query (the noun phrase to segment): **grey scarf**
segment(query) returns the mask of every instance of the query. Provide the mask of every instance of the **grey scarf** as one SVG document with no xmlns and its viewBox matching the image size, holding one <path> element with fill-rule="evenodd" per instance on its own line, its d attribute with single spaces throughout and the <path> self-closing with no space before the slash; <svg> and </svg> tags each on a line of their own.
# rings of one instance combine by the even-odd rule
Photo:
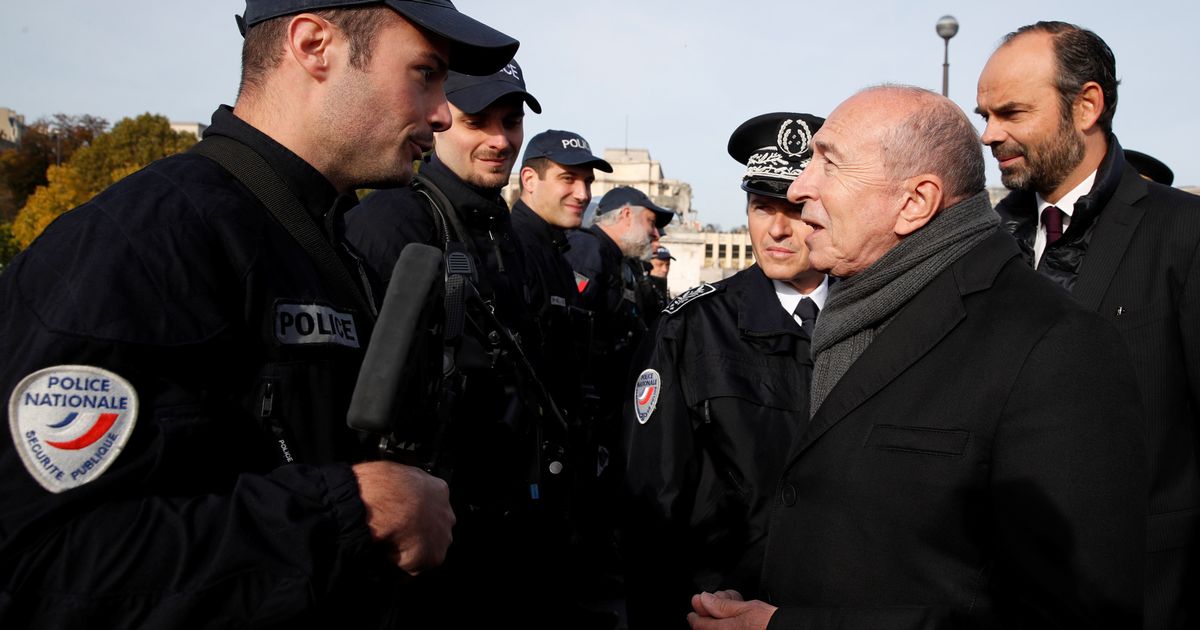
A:
<svg viewBox="0 0 1200 630">
<path fill-rule="evenodd" d="M 935 277 L 996 230 L 1000 220 L 991 207 L 986 191 L 980 193 L 940 212 L 926 225 L 903 240 L 863 271 L 831 285 L 825 305 L 819 314 L 812 343 L 814 366 L 810 405 L 810 419 L 837 383 L 897 312 Z"/>
</svg>

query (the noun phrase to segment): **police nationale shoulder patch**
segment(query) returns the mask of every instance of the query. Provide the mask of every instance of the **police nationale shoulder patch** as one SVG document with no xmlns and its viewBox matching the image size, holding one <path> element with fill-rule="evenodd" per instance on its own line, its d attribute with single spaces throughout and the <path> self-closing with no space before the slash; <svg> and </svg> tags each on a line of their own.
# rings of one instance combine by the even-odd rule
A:
<svg viewBox="0 0 1200 630">
<path fill-rule="evenodd" d="M 15 448 L 29 473 L 49 492 L 58 493 L 92 482 L 112 465 L 133 432 L 138 410 L 137 394 L 130 383 L 112 372 L 91 366 L 63 365 L 42 369 L 27 376 L 16 386 L 9 400 L 9 420 Z"/>
<path fill-rule="evenodd" d="M 276 340 L 283 344 L 291 345 L 314 344 L 332 344 L 355 348 L 360 348 L 359 334 L 353 314 L 341 311 L 326 305 L 314 303 L 277 302 L 275 307 L 274 328 Z"/>
<path fill-rule="evenodd" d="M 714 293 L 718 290 L 713 284 L 703 283 L 701 285 L 689 289 L 680 295 L 664 308 L 663 313 L 670 315 L 674 314 L 687 304 L 701 297 Z"/>
<path fill-rule="evenodd" d="M 644 425 L 656 408 L 661 388 L 661 376 L 655 369 L 646 369 L 639 376 L 635 385 L 634 398 L 635 412 L 639 423 Z"/>
</svg>

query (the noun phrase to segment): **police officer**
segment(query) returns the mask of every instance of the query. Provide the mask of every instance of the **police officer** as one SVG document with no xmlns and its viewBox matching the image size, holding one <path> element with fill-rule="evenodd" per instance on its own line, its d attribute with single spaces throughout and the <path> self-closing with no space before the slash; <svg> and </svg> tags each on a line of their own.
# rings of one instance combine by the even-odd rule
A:
<svg viewBox="0 0 1200 630">
<path fill-rule="evenodd" d="M 806 420 L 811 364 L 809 349 L 812 327 L 829 285 L 825 275 L 809 268 L 804 238 L 812 230 L 800 221 L 801 207 L 786 200 L 787 186 L 811 161 L 810 139 L 824 119 L 797 113 L 773 113 L 752 118 L 734 130 L 728 145 L 729 154 L 747 167 L 741 186 L 747 193 L 747 218 L 756 264 L 716 284 L 703 284 L 682 294 L 666 308 L 656 331 L 643 348 L 644 360 L 622 419 L 626 488 L 630 498 L 630 523 L 625 532 L 630 628 L 685 627 L 691 593 L 733 588 L 744 594 L 757 593 L 770 496 L 793 438 Z"/>
<path fill-rule="evenodd" d="M 592 532 L 595 510 L 610 507 L 598 505 L 594 494 L 596 445 L 588 423 L 589 411 L 584 409 L 580 366 L 587 363 L 590 347 L 586 344 L 592 324 L 592 313 L 580 307 L 572 268 L 564 255 L 570 248 L 566 231 L 577 229 L 590 202 L 594 171 L 612 172 L 612 165 L 593 154 L 587 140 L 571 131 L 549 130 L 535 136 L 527 146 L 520 171 L 521 196 L 512 208 L 512 222 L 523 247 L 527 272 L 534 281 L 534 306 L 542 338 L 547 381 L 570 421 L 569 479 L 571 484 L 570 543 L 563 557 L 562 572 L 557 576 L 577 604 L 598 611 L 588 619 L 576 619 L 576 627 L 613 627 L 617 618 L 602 613 L 612 610 L 609 583 L 604 577 L 606 567 L 597 563 Z"/>
<path fill-rule="evenodd" d="M 670 267 L 670 262 L 675 259 L 666 247 L 659 245 L 653 248 L 648 260 L 638 261 L 642 276 L 639 280 L 637 293 L 639 309 L 648 327 L 652 327 L 657 320 L 662 311 L 671 301 L 667 283 Z"/>
<path fill-rule="evenodd" d="M 346 409 L 375 315 L 349 251 L 340 240 L 342 216 L 360 185 L 407 182 L 415 158 L 450 121 L 441 88 L 446 67 L 487 74 L 505 65 L 518 42 L 457 12 L 448 0 L 362 2 L 349 9 L 332 0 L 249 0 L 239 23 L 245 36 L 243 78 L 235 108 L 221 106 L 196 151 L 159 160 L 56 221 L 0 276 L 0 377 L 7 402 L 0 456 L 0 619 L 2 627 L 393 626 L 406 611 L 400 604 L 409 576 L 437 565 L 446 551 L 454 518 L 443 482 L 407 465 L 362 461 L 370 452 L 345 425 Z"/>
<path fill-rule="evenodd" d="M 565 432 L 529 374 L 522 371 L 513 352 L 495 341 L 511 335 L 535 367 L 538 382 L 547 371 L 531 306 L 533 287 L 508 209 L 500 195 L 523 144 L 525 107 L 540 113 L 542 107 L 526 87 L 524 72 L 515 60 L 493 75 L 480 77 L 451 72 L 445 86 L 454 125 L 437 133 L 434 152 L 422 162 L 412 187 L 383 190 L 371 194 L 347 216 L 347 239 L 362 251 L 380 286 L 387 285 L 392 267 L 407 244 L 419 243 L 468 254 L 476 270 L 471 280 L 483 301 L 473 309 L 466 303 L 469 322 L 453 359 L 463 377 L 449 416 L 450 428 L 445 447 L 454 463 L 450 476 L 451 502 L 458 517 L 454 543 L 444 566 L 424 584 L 423 599 L 442 611 L 441 616 L 425 620 L 430 625 L 465 627 L 488 625 L 497 606 L 519 604 L 525 626 L 573 625 L 576 611 L 562 594 L 561 563 L 568 538 Z M 495 571 L 504 570 L 505 579 L 496 581 Z M 487 319 L 494 312 L 499 328 Z M 469 596 L 473 605 L 460 605 Z"/>
<path fill-rule="evenodd" d="M 674 212 L 653 203 L 645 193 L 631 187 L 617 187 L 605 194 L 598 203 L 593 224 L 569 234 L 570 248 L 565 255 L 573 268 L 581 306 L 593 312 L 596 319 L 595 354 L 600 358 L 596 370 L 607 377 L 598 381 L 614 383 L 623 381 L 632 353 L 645 330 L 644 324 L 640 321 L 636 294 L 638 277 L 633 267 L 622 260 L 627 257 L 640 260 L 649 254 L 662 229 L 674 218 Z M 616 388 L 601 387 L 601 399 L 615 402 L 618 396 Z"/>
<path fill-rule="evenodd" d="M 639 313 L 636 294 L 639 271 L 627 262 L 627 257 L 639 260 L 648 254 L 661 229 L 675 216 L 673 212 L 652 202 L 647 195 L 631 187 L 616 187 L 599 200 L 592 226 L 568 234 L 570 248 L 565 255 L 573 268 L 581 306 L 592 312 L 594 321 L 588 362 L 583 366 L 585 393 L 590 400 L 588 423 L 596 445 L 597 490 L 592 501 L 592 517 L 599 538 L 613 527 L 611 506 L 617 494 L 617 481 L 609 465 L 615 451 L 621 403 L 627 393 L 627 382 L 633 354 L 646 329 Z"/>
<path fill-rule="evenodd" d="M 562 393 L 559 402 L 576 412 L 579 402 L 578 366 L 588 350 L 576 341 L 586 331 L 591 314 L 580 314 L 579 299 L 571 265 L 564 256 L 570 247 L 566 231 L 577 229 L 590 202 L 594 170 L 612 173 L 612 165 L 591 153 L 590 146 L 582 136 L 569 131 L 549 130 L 535 136 L 526 148 L 520 173 L 521 196 L 512 208 L 512 223 L 522 243 L 528 275 L 534 279 L 534 302 L 551 377 L 559 381 L 556 391 Z"/>
</svg>

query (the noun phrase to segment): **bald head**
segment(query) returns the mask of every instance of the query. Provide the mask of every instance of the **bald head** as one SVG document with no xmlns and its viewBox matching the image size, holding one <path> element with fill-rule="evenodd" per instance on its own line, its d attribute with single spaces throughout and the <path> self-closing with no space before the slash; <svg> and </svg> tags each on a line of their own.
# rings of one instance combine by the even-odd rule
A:
<svg viewBox="0 0 1200 630">
<path fill-rule="evenodd" d="M 897 182 L 925 172 L 937 175 L 943 182 L 944 206 L 950 206 L 982 190 L 985 186 L 984 159 L 977 132 L 964 112 L 950 100 L 936 93 L 916 87 L 887 85 L 865 89 L 851 99 L 860 97 L 872 107 L 878 117 L 879 141 L 885 167 L 890 178 Z"/>
<path fill-rule="evenodd" d="M 980 192 L 984 186 L 982 149 L 974 129 L 964 113 L 948 99 L 923 89 L 891 85 L 864 89 L 838 106 L 813 138 L 814 160 L 789 187 L 788 200 L 803 205 L 802 219 L 814 229 L 806 239 L 813 268 L 844 278 L 864 269 L 905 238 L 920 229 L 942 210 Z"/>
</svg>

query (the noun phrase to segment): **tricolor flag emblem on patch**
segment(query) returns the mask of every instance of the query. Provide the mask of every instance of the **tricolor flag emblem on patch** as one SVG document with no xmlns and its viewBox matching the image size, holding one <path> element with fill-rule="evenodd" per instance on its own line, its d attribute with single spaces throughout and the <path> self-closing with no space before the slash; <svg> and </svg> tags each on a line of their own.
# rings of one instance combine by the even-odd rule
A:
<svg viewBox="0 0 1200 630">
<path fill-rule="evenodd" d="M 634 396 L 634 406 L 639 424 L 645 424 L 655 409 L 659 398 L 661 387 L 661 377 L 655 369 L 647 369 L 640 374 L 636 382 Z"/>
<path fill-rule="evenodd" d="M 577 272 L 574 272 L 574 276 L 578 292 L 583 293 L 589 284 L 591 279 Z"/>
<path fill-rule="evenodd" d="M 15 388 L 9 400 L 9 422 L 15 448 L 30 475 L 50 492 L 59 493 L 93 481 L 112 465 L 132 433 L 137 415 L 137 395 L 130 383 L 111 372 L 91 366 L 64 365 L 42 369 L 27 376 Z"/>
</svg>

